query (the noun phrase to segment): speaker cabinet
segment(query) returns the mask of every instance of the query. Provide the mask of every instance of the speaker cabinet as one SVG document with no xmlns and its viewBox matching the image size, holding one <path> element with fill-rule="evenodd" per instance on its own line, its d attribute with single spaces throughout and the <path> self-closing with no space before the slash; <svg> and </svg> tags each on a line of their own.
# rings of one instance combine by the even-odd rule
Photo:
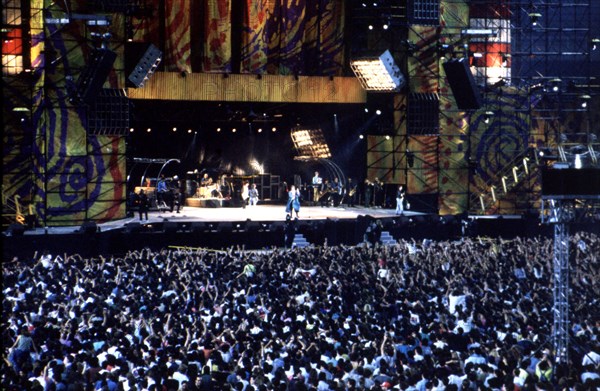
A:
<svg viewBox="0 0 600 391">
<path fill-rule="evenodd" d="M 452 59 L 444 63 L 443 66 L 455 100 L 459 109 L 464 110 L 476 110 L 480 108 L 482 104 L 482 97 L 476 85 L 468 63 L 468 59 L 463 58 L 459 59 Z"/>
</svg>

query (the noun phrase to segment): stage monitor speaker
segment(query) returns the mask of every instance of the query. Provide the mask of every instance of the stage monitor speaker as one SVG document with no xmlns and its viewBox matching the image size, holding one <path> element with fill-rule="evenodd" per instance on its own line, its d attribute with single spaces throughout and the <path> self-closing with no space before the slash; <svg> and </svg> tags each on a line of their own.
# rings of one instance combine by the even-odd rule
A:
<svg viewBox="0 0 600 391">
<path fill-rule="evenodd" d="M 269 230 L 273 232 L 282 232 L 284 231 L 285 223 L 283 222 L 274 222 L 270 224 L 270 226 Z"/>
<path fill-rule="evenodd" d="M 117 55 L 116 53 L 107 49 L 95 49 L 90 56 L 89 63 L 82 72 L 77 82 L 76 88 L 77 90 L 78 100 L 89 105 L 93 103 L 100 92 L 104 83 L 110 72 L 116 59 Z"/>
<path fill-rule="evenodd" d="M 156 70 L 162 59 L 162 52 L 154 45 L 150 44 L 142 57 L 127 78 L 135 87 L 139 88 L 143 87 L 145 83 Z"/>
<path fill-rule="evenodd" d="M 204 222 L 192 222 L 190 230 L 194 233 L 200 233 L 205 232 L 207 228 L 206 227 Z"/>
<path fill-rule="evenodd" d="M 581 169 L 546 169 L 542 170 L 542 196 L 566 196 L 571 197 L 578 196 L 600 196 L 600 169 L 594 168 L 585 168 Z"/>
<path fill-rule="evenodd" d="M 129 234 L 132 233 L 136 233 L 141 232 L 142 228 L 141 224 L 138 222 L 130 222 L 125 225 L 125 232 Z"/>
<path fill-rule="evenodd" d="M 163 231 L 166 233 L 173 233 L 177 232 L 178 228 L 178 223 L 176 222 L 166 221 L 164 222 L 163 223 Z"/>
<path fill-rule="evenodd" d="M 459 109 L 464 110 L 476 110 L 480 108 L 482 104 L 482 97 L 475 83 L 475 81 L 469 66 L 468 59 L 464 58 L 459 59 L 452 59 L 444 63 L 443 66 L 446 73 L 447 79 Z"/>
<path fill-rule="evenodd" d="M 16 223 L 11 223 L 6 231 L 9 236 L 22 236 L 24 233 L 26 228 L 25 225 L 20 224 Z"/>
<path fill-rule="evenodd" d="M 233 230 L 233 224 L 230 222 L 222 222 L 218 224 L 217 232 L 222 233 L 231 233 Z"/>
<path fill-rule="evenodd" d="M 97 224 L 93 221 L 85 221 L 81 226 L 79 230 L 80 233 L 87 234 L 93 234 L 97 232 L 98 230 Z"/>
</svg>

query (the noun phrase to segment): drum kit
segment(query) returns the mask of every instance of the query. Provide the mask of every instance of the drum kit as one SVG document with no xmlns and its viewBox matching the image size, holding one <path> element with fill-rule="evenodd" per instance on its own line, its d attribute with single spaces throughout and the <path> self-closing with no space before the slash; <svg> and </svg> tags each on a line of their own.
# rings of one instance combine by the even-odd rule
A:
<svg viewBox="0 0 600 391">
<path fill-rule="evenodd" d="M 221 197 L 219 188 L 218 184 L 212 184 L 210 185 L 197 187 L 199 188 L 196 191 L 195 197 L 200 198 L 212 198 Z"/>
</svg>

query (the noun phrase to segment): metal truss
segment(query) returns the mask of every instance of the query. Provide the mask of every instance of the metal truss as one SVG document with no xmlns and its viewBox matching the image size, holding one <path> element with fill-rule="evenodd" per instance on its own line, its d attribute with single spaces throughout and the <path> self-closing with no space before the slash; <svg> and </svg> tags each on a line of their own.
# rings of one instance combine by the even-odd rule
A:
<svg viewBox="0 0 600 391">
<path fill-rule="evenodd" d="M 542 223 L 554 224 L 553 283 L 553 318 L 552 341 L 555 359 L 555 364 L 569 364 L 569 331 L 570 327 L 569 312 L 569 229 L 570 223 L 577 223 L 593 221 L 600 221 L 600 195 L 593 196 L 554 196 L 550 198 L 542 197 Z"/>
</svg>

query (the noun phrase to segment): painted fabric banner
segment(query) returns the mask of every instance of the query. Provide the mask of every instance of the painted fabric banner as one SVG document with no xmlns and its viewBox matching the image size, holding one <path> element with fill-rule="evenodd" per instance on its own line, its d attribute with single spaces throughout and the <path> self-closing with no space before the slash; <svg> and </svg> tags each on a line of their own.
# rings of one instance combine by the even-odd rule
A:
<svg viewBox="0 0 600 391">
<path fill-rule="evenodd" d="M 166 20 L 165 29 L 165 36 L 166 40 L 165 45 L 165 63 L 167 71 L 180 71 L 191 72 L 191 50 L 190 11 L 191 0 L 165 0 L 165 7 Z"/>
<path fill-rule="evenodd" d="M 146 0 L 146 5 L 152 12 L 152 17 L 145 17 L 147 16 L 140 17 L 132 16 L 131 20 L 132 24 L 131 28 L 134 42 L 141 42 L 158 44 L 160 35 L 159 32 L 160 29 L 158 13 L 160 2 L 160 0 Z"/>
<path fill-rule="evenodd" d="M 232 72 L 231 57 L 232 50 L 231 43 L 232 36 L 231 17 L 231 0 L 208 0 L 205 5 L 205 47 L 203 59 L 203 72 Z"/>
<path fill-rule="evenodd" d="M 256 73 L 310 75 L 333 75 L 341 73 L 343 61 L 344 6 L 341 0 L 332 1 L 324 0 L 247 0 L 243 25 L 241 63 L 242 72 Z"/>
</svg>

